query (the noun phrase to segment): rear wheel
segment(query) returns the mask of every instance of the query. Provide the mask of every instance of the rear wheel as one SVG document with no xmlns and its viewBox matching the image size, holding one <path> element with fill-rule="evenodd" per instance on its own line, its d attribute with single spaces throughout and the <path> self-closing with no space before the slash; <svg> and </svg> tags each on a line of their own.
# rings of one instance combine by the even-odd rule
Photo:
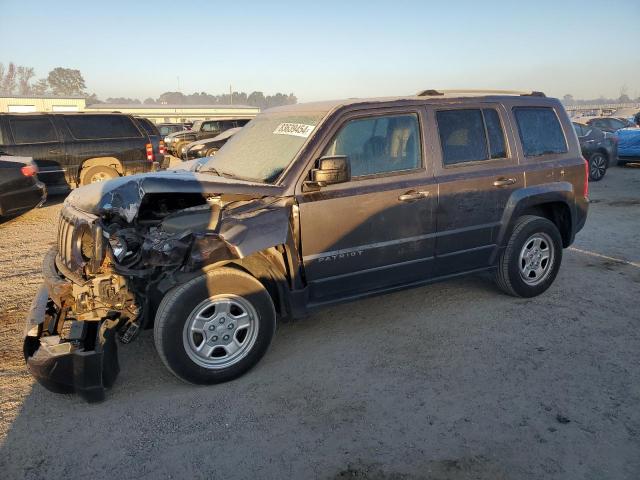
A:
<svg viewBox="0 0 640 480">
<path fill-rule="evenodd" d="M 207 157 L 212 156 L 214 156 L 219 149 L 216 147 L 212 147 L 214 148 L 211 148 L 206 151 L 206 155 Z"/>
<path fill-rule="evenodd" d="M 517 220 L 507 246 L 499 258 L 496 276 L 496 283 L 504 291 L 510 295 L 524 297 L 533 297 L 546 291 L 553 282 L 558 272 L 562 258 L 562 238 L 555 224 L 546 218 L 530 215 L 524 215 Z"/>
<path fill-rule="evenodd" d="M 592 181 L 599 181 L 605 176 L 607 168 L 607 158 L 603 153 L 597 152 L 592 154 L 589 160 L 589 179 Z"/>
<path fill-rule="evenodd" d="M 119 176 L 118 172 L 114 169 L 110 167 L 106 166 L 94 166 L 86 168 L 82 171 L 80 179 L 80 185 L 87 185 L 93 183 L 97 183 L 109 180 L 115 178 Z"/>
<path fill-rule="evenodd" d="M 231 268 L 221 268 L 198 277 L 168 293 L 160 304 L 155 320 L 154 335 L 156 348 L 162 360 L 172 373 L 183 380 L 198 384 L 214 384 L 234 379 L 245 373 L 259 361 L 265 353 L 274 335 L 276 323 L 275 309 L 270 296 L 264 287 L 258 280 L 244 272 Z"/>
</svg>

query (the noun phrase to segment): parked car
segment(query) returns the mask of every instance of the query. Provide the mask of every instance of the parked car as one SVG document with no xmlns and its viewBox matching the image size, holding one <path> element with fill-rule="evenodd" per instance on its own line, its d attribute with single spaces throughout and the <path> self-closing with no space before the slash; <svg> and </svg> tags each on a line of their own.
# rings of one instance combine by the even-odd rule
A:
<svg viewBox="0 0 640 480">
<path fill-rule="evenodd" d="M 40 180 L 46 184 L 49 193 L 60 193 L 76 186 L 98 182 L 125 175 L 148 172 L 157 167 L 157 160 L 151 142 L 145 132 L 130 115 L 111 113 L 32 113 L 26 114 L 0 113 L 0 150 L 16 156 L 28 156 L 33 158 L 38 167 Z"/>
<path fill-rule="evenodd" d="M 172 133 L 179 132 L 185 129 L 183 124 L 167 123 L 158 123 L 157 127 L 163 139 Z"/>
<path fill-rule="evenodd" d="M 183 148 L 183 152 L 182 160 L 189 160 L 204 157 L 214 156 L 220 148 L 235 134 L 243 127 L 236 127 L 225 131 L 219 135 L 212 138 L 204 139 L 189 143 Z"/>
<path fill-rule="evenodd" d="M 618 165 L 623 166 L 629 163 L 635 163 L 640 162 L 640 128 L 625 128 L 616 132 L 616 136 L 618 141 Z"/>
<path fill-rule="evenodd" d="M 147 118 L 135 116 L 134 119 L 146 134 L 152 144 L 154 159 L 159 165 L 163 164 L 165 152 L 165 146 L 163 138 L 155 124 Z"/>
<path fill-rule="evenodd" d="M 589 163 L 589 178 L 593 181 L 598 181 L 602 179 L 611 163 L 617 161 L 618 153 L 618 141 L 616 135 L 606 132 L 604 132 L 595 127 L 589 125 L 573 122 L 574 129 L 577 134 L 583 156 Z"/>
<path fill-rule="evenodd" d="M 46 189 L 43 183 L 38 180 L 37 174 L 38 170 L 36 165 L 31 158 L 5 155 L 0 152 L 0 218 L 5 218 L 14 216 L 25 212 L 41 205 L 46 201 Z"/>
<path fill-rule="evenodd" d="M 211 384 L 235 379 L 254 366 L 269 348 L 279 318 L 300 317 L 320 307 L 482 271 L 494 272 L 498 288 L 515 297 L 533 297 L 547 291 L 558 273 L 563 254 L 585 223 L 588 205 L 588 169 L 570 121 L 560 102 L 537 93 L 480 95 L 428 90 L 416 96 L 392 99 L 360 99 L 281 106 L 262 113 L 231 138 L 219 152 L 194 169 L 164 171 L 88 186 L 71 193 L 62 209 L 57 244 L 46 257 L 43 269 L 46 281 L 35 298 L 27 322 L 24 350 L 29 371 L 45 386 L 57 392 L 77 392 L 90 401 L 101 400 L 118 373 L 116 336 L 129 344 L 142 328 L 152 328 L 159 356 L 171 372 L 188 383 Z"/>
<path fill-rule="evenodd" d="M 193 123 L 192 129 L 174 133 L 167 136 L 165 140 L 168 151 L 181 159 L 183 155 L 183 148 L 188 144 L 201 139 L 212 138 L 229 129 L 243 126 L 250 121 L 251 118 L 247 117 L 245 118 L 234 118 L 210 120 L 206 121 L 198 120 Z"/>
<path fill-rule="evenodd" d="M 592 118 L 586 121 L 587 125 L 595 127 L 605 132 L 613 133 L 620 129 L 625 128 L 635 128 L 637 127 L 634 123 L 629 120 L 624 118 L 610 117 L 595 117 L 597 118 Z"/>
</svg>

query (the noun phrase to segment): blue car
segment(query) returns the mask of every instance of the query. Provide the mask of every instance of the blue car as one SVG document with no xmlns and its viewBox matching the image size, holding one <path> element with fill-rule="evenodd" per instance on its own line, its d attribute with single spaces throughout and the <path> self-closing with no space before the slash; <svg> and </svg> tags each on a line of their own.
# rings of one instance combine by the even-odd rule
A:
<svg viewBox="0 0 640 480">
<path fill-rule="evenodd" d="M 625 128 L 617 131 L 616 134 L 618 138 L 618 165 L 622 166 L 630 162 L 640 162 L 640 128 Z"/>
</svg>

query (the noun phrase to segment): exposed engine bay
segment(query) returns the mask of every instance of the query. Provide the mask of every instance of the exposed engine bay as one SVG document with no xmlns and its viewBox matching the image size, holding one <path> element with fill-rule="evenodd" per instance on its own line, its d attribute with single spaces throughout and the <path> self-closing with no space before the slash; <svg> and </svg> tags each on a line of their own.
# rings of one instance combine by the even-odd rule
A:
<svg viewBox="0 0 640 480">
<path fill-rule="evenodd" d="M 28 324 L 30 328 L 25 341 L 25 355 L 31 371 L 48 388 L 58 391 L 76 391 L 89 400 L 102 400 L 105 389 L 118 373 L 115 336 L 123 343 L 130 343 L 141 330 L 152 325 L 157 307 L 166 292 L 175 286 L 200 273 L 206 266 L 241 258 L 261 249 L 284 243 L 287 238 L 289 221 L 288 202 L 281 197 L 238 192 L 204 192 L 201 183 L 193 181 L 193 174 L 185 174 L 190 182 L 182 183 L 200 190 L 176 192 L 174 180 L 158 188 L 157 180 L 146 190 L 144 183 L 150 177 L 131 177 L 113 182 L 108 192 L 100 190 L 97 202 L 88 203 L 87 198 L 97 186 L 86 187 L 69 195 L 60 214 L 57 244 L 44 261 L 45 291 L 36 298 Z M 80 362 L 84 364 L 82 378 L 75 378 L 73 374 Z M 246 235 L 250 228 L 253 235 L 260 231 L 259 240 Z"/>
</svg>

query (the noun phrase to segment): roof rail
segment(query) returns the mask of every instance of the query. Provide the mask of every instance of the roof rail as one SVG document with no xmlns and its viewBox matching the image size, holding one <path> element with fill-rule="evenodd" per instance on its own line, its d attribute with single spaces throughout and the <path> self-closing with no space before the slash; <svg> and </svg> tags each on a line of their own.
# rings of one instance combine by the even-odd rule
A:
<svg viewBox="0 0 640 480">
<path fill-rule="evenodd" d="M 510 95 L 529 96 L 546 97 L 545 93 L 538 91 L 527 91 L 505 90 L 486 90 L 480 89 L 444 90 L 429 89 L 418 92 L 417 96 L 442 96 L 446 95 L 453 96 L 459 95 L 460 96 L 469 96 L 492 95 Z"/>
</svg>

